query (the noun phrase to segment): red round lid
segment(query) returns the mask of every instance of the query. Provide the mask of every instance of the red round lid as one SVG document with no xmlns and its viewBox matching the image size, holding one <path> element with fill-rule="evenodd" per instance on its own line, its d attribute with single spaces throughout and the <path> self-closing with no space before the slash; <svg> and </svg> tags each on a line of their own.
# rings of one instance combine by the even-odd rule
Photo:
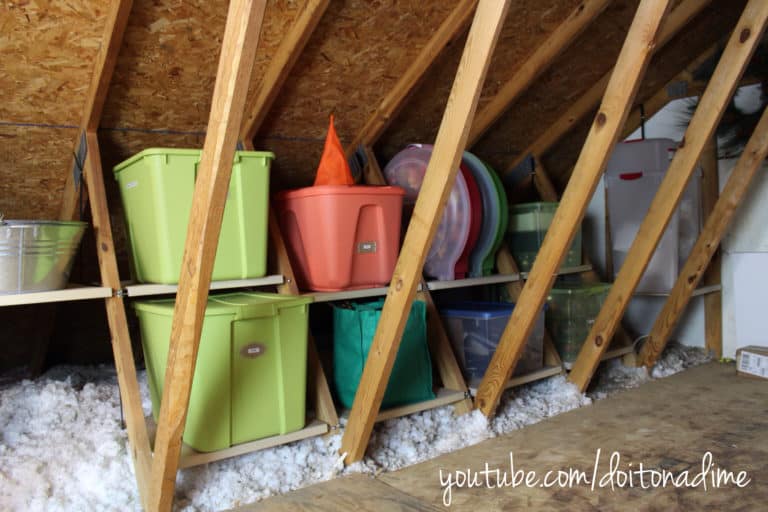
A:
<svg viewBox="0 0 768 512">
<path fill-rule="evenodd" d="M 481 193 L 473 174 L 470 169 L 466 167 L 465 163 L 462 161 L 460 168 L 461 173 L 466 182 L 470 200 L 470 224 L 468 237 L 462 253 L 456 263 L 454 273 L 456 279 L 462 279 L 466 277 L 469 270 L 469 257 L 477 242 L 481 231 L 483 214 L 482 207 L 482 198 Z"/>
</svg>

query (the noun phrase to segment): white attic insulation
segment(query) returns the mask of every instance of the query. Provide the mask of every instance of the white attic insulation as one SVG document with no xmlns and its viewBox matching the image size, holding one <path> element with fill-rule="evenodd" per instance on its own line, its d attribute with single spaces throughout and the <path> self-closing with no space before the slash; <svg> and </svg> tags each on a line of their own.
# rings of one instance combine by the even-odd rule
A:
<svg viewBox="0 0 768 512">
<path fill-rule="evenodd" d="M 0 394 L 0 505 L 7 511 L 109 511 L 140 510 L 136 485 L 126 447 L 127 435 L 121 427 L 118 392 L 114 367 L 68 367 L 64 366 L 53 369 L 37 380 L 1 385 Z M 651 379 L 643 369 L 626 368 L 617 362 L 611 362 L 600 369 L 594 390 L 587 397 L 560 376 L 517 388 L 505 394 L 496 415 L 490 424 L 479 411 L 456 417 L 448 406 L 378 424 L 374 430 L 367 458 L 344 469 L 338 453 L 342 436 L 318 437 L 202 466 L 180 471 L 177 482 L 176 509 L 190 512 L 228 509 L 348 473 L 361 472 L 372 474 L 395 470 L 506 433 L 589 403 L 624 388 L 636 386 Z M 653 378 L 663 377 L 709 360 L 701 349 L 672 345 L 663 355 L 653 373 Z M 149 414 L 150 406 L 145 373 L 139 372 L 144 412 Z"/>
</svg>

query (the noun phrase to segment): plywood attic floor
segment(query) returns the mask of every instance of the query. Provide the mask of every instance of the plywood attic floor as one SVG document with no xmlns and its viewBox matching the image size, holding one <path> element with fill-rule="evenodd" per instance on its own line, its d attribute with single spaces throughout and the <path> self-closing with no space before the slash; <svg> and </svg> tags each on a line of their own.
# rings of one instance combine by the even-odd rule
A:
<svg viewBox="0 0 768 512">
<path fill-rule="evenodd" d="M 333 480 L 237 509 L 237 512 L 274 511 L 408 511 L 417 510 L 502 511 L 529 508 L 540 511 L 637 510 L 657 511 L 690 510 L 752 511 L 768 509 L 768 381 L 737 377 L 733 364 L 709 363 L 614 395 L 609 398 L 459 451 L 376 478 L 358 475 Z M 732 484 L 722 488 L 666 488 L 642 489 L 635 475 L 633 488 L 604 488 L 581 485 L 570 488 L 511 487 L 491 489 L 485 486 L 485 475 L 479 476 L 482 487 L 452 489 L 450 508 L 443 504 L 444 493 L 439 473 L 473 470 L 482 471 L 486 466 L 510 473 L 510 453 L 514 454 L 515 470 L 534 471 L 541 477 L 549 470 L 571 468 L 585 470 L 591 476 L 598 448 L 601 452 L 597 477 L 607 486 L 611 453 L 620 454 L 618 469 L 625 471 L 642 463 L 644 468 L 665 469 L 676 474 L 688 469 L 691 479 L 700 472 L 705 452 L 712 452 L 713 467 L 737 472 L 746 471 L 751 482 L 742 489 Z M 618 486 L 621 477 L 616 473 L 612 479 Z"/>
</svg>

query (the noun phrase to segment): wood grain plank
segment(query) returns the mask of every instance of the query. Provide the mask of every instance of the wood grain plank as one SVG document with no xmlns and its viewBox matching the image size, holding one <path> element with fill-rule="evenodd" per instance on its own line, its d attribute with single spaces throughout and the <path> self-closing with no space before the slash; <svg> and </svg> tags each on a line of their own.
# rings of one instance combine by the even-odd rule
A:
<svg viewBox="0 0 768 512">
<path fill-rule="evenodd" d="M 308 0 L 303 9 L 288 32 L 282 40 L 267 69 L 260 81 L 253 103 L 247 110 L 240 136 L 241 141 L 249 141 L 253 140 L 286 81 L 291 71 L 328 7 L 330 0 Z"/>
<path fill-rule="evenodd" d="M 152 510 L 171 511 L 184 428 L 207 299 L 236 145 L 242 120 L 248 86 L 266 4 L 266 0 L 233 0 L 229 7 L 207 132 L 197 176 L 173 317 L 168 361 L 155 441 L 148 508 Z"/>
<path fill-rule="evenodd" d="M 576 7 L 566 18 L 516 71 L 513 77 L 501 87 L 497 93 L 476 116 L 468 140 L 467 146 L 471 148 L 520 96 L 552 63 L 590 24 L 596 17 L 602 13 L 612 0 L 585 0 Z"/>
<path fill-rule="evenodd" d="M 575 101 L 557 121 L 552 124 L 525 149 L 518 156 L 506 169 L 505 173 L 509 173 L 514 169 L 529 155 L 542 155 L 566 134 L 572 128 L 598 105 L 608 85 L 610 76 L 614 72 L 614 68 L 597 81 L 590 89 Z M 657 40 L 652 51 L 656 52 L 668 42 L 692 19 L 707 6 L 710 0 L 685 0 L 669 13 L 664 22 Z"/>
<path fill-rule="evenodd" d="M 347 147 L 346 152 L 348 156 L 354 152 L 360 144 L 372 146 L 389 126 L 412 92 L 447 45 L 466 29 L 477 4 L 479 0 L 460 0 L 454 9 L 440 26 L 402 76 L 381 101 L 351 142 Z"/>
<path fill-rule="evenodd" d="M 768 17 L 768 3 L 757 0 L 751 0 L 746 6 L 723 54 L 707 89 L 702 97 L 679 147 L 639 229 L 636 237 L 581 350 L 568 379 L 583 391 L 587 387 L 607 345 L 628 305 L 631 297 L 671 217 L 695 168 L 704 146 L 712 135 L 764 31 Z"/>
<path fill-rule="evenodd" d="M 103 108 L 105 102 L 132 6 L 132 0 L 113 0 L 110 5 L 106 20 L 100 48 L 96 56 L 91 81 L 87 95 L 77 139 L 74 143 L 75 154 L 80 143 L 80 135 L 87 131 L 96 131 L 99 125 Z M 74 176 L 72 172 L 75 162 L 73 157 L 70 167 L 65 170 L 67 176 L 64 188 L 62 202 L 59 212 L 59 220 L 77 220 L 80 191 L 75 182 Z"/>
<path fill-rule="evenodd" d="M 611 77 L 601 105 L 575 167 L 574 172 L 557 209 L 518 301 L 480 385 L 475 404 L 485 415 L 490 416 L 495 411 L 506 383 L 521 354 L 554 280 L 558 269 L 574 237 L 630 109 L 657 40 L 659 29 L 670 2 L 643 0 L 639 6 Z"/>
<path fill-rule="evenodd" d="M 509 5 L 509 1 L 481 0 L 477 8 L 453 87 L 435 143 L 435 148 L 426 171 L 423 185 L 417 199 L 394 272 L 389 290 L 355 398 L 342 442 L 341 453 L 345 453 L 347 464 L 359 460 L 363 457 L 381 403 L 411 306 L 421 277 L 424 260 L 435 233 L 462 156 L 485 76 Z"/>
</svg>

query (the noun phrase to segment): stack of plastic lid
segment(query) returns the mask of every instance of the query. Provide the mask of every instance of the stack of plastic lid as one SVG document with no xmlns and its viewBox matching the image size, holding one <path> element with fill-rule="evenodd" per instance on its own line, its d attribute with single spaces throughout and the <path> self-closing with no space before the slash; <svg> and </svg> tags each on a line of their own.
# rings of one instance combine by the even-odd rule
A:
<svg viewBox="0 0 768 512">
<path fill-rule="evenodd" d="M 428 276 L 441 280 L 455 280 L 456 265 L 465 249 L 469 236 L 472 219 L 472 204 L 467 183 L 461 172 L 457 172 L 455 182 L 446 204 L 442 217 L 424 264 L 424 271 Z M 432 145 L 411 145 L 397 154 L 386 166 L 383 171 L 388 184 L 399 186 L 405 189 L 404 208 L 412 208 L 422 184 L 432 150 Z M 407 220 L 410 216 L 406 214 L 402 217 Z"/>
<path fill-rule="evenodd" d="M 463 163 L 471 171 L 481 193 L 482 205 L 482 216 L 479 236 L 470 255 L 469 266 L 469 274 L 472 278 L 492 274 L 495 261 L 495 256 L 504 238 L 508 222 L 508 207 L 506 195 L 502 182 L 495 171 L 473 154 L 465 151 L 463 157 Z"/>
<path fill-rule="evenodd" d="M 456 263 L 454 274 L 454 279 L 461 279 L 466 277 L 470 269 L 470 254 L 474 252 L 477 243 L 481 233 L 483 218 L 483 199 L 479 185 L 469 167 L 463 160 L 459 168 L 467 184 L 470 200 L 470 227 L 467 241 L 459 258 Z"/>
</svg>

